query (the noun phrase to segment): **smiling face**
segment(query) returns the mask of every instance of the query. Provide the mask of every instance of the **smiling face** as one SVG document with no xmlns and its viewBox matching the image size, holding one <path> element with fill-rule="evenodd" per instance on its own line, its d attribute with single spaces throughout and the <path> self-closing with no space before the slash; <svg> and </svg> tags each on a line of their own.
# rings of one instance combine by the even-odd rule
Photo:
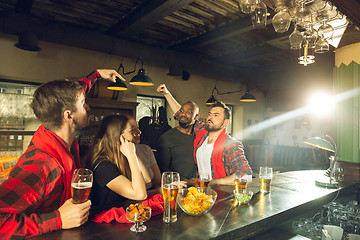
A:
<svg viewBox="0 0 360 240">
<path fill-rule="evenodd" d="M 206 118 L 205 129 L 209 132 L 213 132 L 221 130 L 225 127 L 226 127 L 229 121 L 228 119 L 225 119 L 225 111 L 223 108 L 219 107 L 213 107 L 209 112 L 207 119 Z"/>
<path fill-rule="evenodd" d="M 89 125 L 89 113 L 90 107 L 86 104 L 85 99 L 85 97 L 83 93 L 79 93 L 75 105 L 76 111 L 72 112 L 73 120 L 74 121 L 76 130 L 81 129 Z"/>
<path fill-rule="evenodd" d="M 141 132 L 139 129 L 135 119 L 131 118 L 130 118 L 124 131 L 123 135 L 125 138 L 127 140 L 136 144 L 139 144 L 140 142 L 140 138 Z"/>
<path fill-rule="evenodd" d="M 198 117 L 198 111 L 199 111 L 196 105 L 190 102 L 186 102 L 188 103 L 183 104 L 179 112 L 179 123 L 180 127 L 185 128 L 187 128 L 195 123 L 195 121 Z"/>
</svg>

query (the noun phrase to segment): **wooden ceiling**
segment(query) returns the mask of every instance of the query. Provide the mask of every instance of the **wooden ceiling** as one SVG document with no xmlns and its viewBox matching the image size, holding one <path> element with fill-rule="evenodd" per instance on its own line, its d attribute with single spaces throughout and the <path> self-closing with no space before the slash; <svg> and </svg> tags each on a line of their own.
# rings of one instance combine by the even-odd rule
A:
<svg viewBox="0 0 360 240">
<path fill-rule="evenodd" d="M 113 46 L 111 50 L 106 42 L 109 38 L 122 40 L 150 48 L 163 54 L 169 52 L 183 56 L 182 60 L 187 57 L 204 60 L 212 69 L 216 66 L 230 68 L 250 74 L 264 72 L 270 69 L 279 69 L 279 65 L 289 67 L 298 66 L 297 61 L 298 52 L 290 50 L 288 37 L 294 27 L 284 34 L 277 34 L 270 23 L 263 29 L 253 29 L 249 15 L 241 12 L 237 0 L 91 0 L 0 0 L 0 23 L 2 27 L 2 32 L 16 34 L 29 29 L 37 34 L 40 40 L 58 42 L 64 44 L 107 52 L 116 53 Z M 356 0 L 332 0 L 338 8 L 349 17 L 351 22 L 339 46 L 360 41 L 358 29 L 355 25 L 360 23 L 360 3 Z M 283 0 L 265 0 L 270 13 L 269 20 L 274 14 L 273 9 Z M 286 4 L 291 4 L 294 0 L 284 0 Z M 333 56 L 331 51 L 328 56 Z"/>
</svg>

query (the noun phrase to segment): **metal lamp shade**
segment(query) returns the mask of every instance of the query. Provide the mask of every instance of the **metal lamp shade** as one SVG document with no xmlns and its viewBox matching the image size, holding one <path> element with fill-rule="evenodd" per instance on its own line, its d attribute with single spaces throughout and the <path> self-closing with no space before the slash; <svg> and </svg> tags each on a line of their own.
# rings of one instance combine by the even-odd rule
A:
<svg viewBox="0 0 360 240">
<path fill-rule="evenodd" d="M 127 90 L 127 87 L 117 76 L 116 81 L 117 82 L 114 82 L 110 83 L 107 87 L 107 89 L 112 90 L 123 91 Z"/>
<path fill-rule="evenodd" d="M 150 77 L 148 77 L 145 71 L 145 69 L 141 68 L 138 72 L 138 74 L 131 79 L 130 84 L 140 86 L 150 86 L 154 85 Z"/>
<path fill-rule="evenodd" d="M 249 92 L 251 91 L 247 91 L 246 90 L 245 95 L 242 96 L 240 100 L 242 102 L 255 102 L 256 100 L 256 98 Z"/>
<path fill-rule="evenodd" d="M 325 139 L 318 137 L 312 137 L 305 140 L 304 143 L 309 145 L 314 146 L 320 149 L 326 150 L 331 152 L 335 152 L 336 151 L 334 146 L 328 141 Z"/>
<path fill-rule="evenodd" d="M 206 105 L 208 105 L 208 106 L 213 104 L 217 101 L 213 95 L 211 95 L 211 97 L 207 100 Z"/>
</svg>

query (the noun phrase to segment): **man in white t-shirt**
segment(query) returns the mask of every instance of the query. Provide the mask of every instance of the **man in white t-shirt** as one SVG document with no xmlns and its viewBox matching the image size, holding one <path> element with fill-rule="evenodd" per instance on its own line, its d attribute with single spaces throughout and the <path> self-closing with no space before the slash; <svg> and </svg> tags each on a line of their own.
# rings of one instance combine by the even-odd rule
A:
<svg viewBox="0 0 360 240">
<path fill-rule="evenodd" d="M 210 174 L 212 179 L 209 185 L 220 184 L 225 184 L 232 185 L 235 178 L 248 174 L 252 174 L 252 171 L 245 156 L 242 143 L 231 137 L 226 131 L 226 127 L 229 122 L 230 117 L 230 110 L 223 102 L 218 102 L 211 106 L 205 125 L 197 120 L 193 129 L 196 135 L 194 142 L 194 150 L 195 162 L 197 163 L 200 174 Z M 173 97 L 164 84 L 158 87 L 157 91 L 163 93 L 171 108 L 175 113 L 174 117 L 178 119 L 178 111 L 181 107 L 177 101 Z"/>
</svg>

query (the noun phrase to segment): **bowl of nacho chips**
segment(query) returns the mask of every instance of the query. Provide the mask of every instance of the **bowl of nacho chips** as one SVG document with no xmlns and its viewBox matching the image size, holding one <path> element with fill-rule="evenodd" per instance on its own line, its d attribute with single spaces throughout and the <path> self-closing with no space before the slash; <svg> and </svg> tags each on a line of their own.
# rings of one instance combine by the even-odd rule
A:
<svg viewBox="0 0 360 240">
<path fill-rule="evenodd" d="M 206 213 L 211 209 L 215 202 L 217 198 L 217 193 L 212 188 L 208 187 L 191 187 L 186 189 L 186 188 L 182 189 L 179 191 L 178 200 L 178 204 L 183 211 L 189 215 L 194 216 L 198 216 L 202 215 Z"/>
</svg>

